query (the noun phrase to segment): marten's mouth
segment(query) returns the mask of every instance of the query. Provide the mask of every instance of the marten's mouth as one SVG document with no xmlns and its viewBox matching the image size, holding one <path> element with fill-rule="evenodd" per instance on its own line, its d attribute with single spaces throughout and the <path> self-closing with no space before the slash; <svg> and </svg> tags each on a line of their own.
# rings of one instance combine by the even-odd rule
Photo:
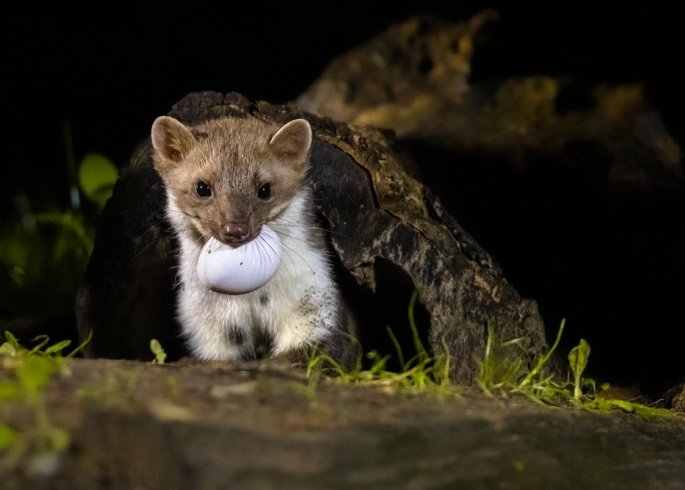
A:
<svg viewBox="0 0 685 490">
<path fill-rule="evenodd" d="M 258 237 L 262 230 L 262 226 L 260 225 L 254 229 L 247 224 L 239 223 L 230 223 L 223 226 L 220 233 L 214 233 L 213 235 L 216 240 L 232 247 L 235 248 L 242 246 Z"/>
<path fill-rule="evenodd" d="M 244 245 L 255 239 L 259 235 L 255 235 L 242 239 L 226 239 L 219 237 L 214 237 L 219 241 L 234 248 Z"/>
</svg>

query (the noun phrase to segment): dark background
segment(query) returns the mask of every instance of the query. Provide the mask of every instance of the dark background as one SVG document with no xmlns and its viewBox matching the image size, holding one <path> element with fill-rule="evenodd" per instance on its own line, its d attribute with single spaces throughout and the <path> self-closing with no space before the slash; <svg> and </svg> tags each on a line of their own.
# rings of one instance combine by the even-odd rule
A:
<svg viewBox="0 0 685 490">
<path fill-rule="evenodd" d="M 81 8 L 52 7 L 53 11 L 22 6 L 17 14 L 5 13 L 2 30 L 2 93 L 4 154 L 0 182 L 0 215 L 4 221 L 12 214 L 17 193 L 26 193 L 38 207 L 42 201 L 66 204 L 69 177 L 66 164 L 64 126 L 70 126 L 76 160 L 89 152 L 101 152 L 122 166 L 137 143 L 147 135 L 152 121 L 188 92 L 206 90 L 241 92 L 249 98 L 281 103 L 294 99 L 322 72 L 329 60 L 382 31 L 386 26 L 415 14 L 430 13 L 449 19 L 463 19 L 486 7 L 495 7 L 502 17 L 487 40 L 476 50 L 471 81 L 475 83 L 515 76 L 541 74 L 567 77 L 587 84 L 643 81 L 649 98 L 662 115 L 672 136 L 683 146 L 682 49 L 684 44 L 682 23 L 675 7 L 643 2 L 631 6 L 616 2 L 522 4 L 518 2 L 493 3 L 444 1 L 398 2 L 349 1 L 287 4 L 282 2 L 226 2 L 214 5 L 197 3 Z M 580 307 L 573 301 L 587 303 L 587 296 L 574 297 L 560 290 L 547 323 L 557 324 L 557 317 Z M 545 292 L 546 284 L 526 284 L 523 272 L 512 282 L 526 294 Z M 663 322 L 678 321 L 669 329 L 683 329 L 682 315 L 669 314 Z M 683 290 L 682 283 L 670 278 L 667 287 Z M 624 382 L 640 378 L 633 366 Z M 607 352 L 612 339 L 598 340 Z M 646 362 L 659 362 L 659 355 L 651 354 Z M 511 264 L 510 269 L 522 269 L 521 264 Z"/>
<path fill-rule="evenodd" d="M 188 92 L 204 90 L 237 91 L 251 98 L 285 103 L 304 91 L 333 57 L 368 39 L 389 25 L 416 13 L 433 13 L 449 19 L 461 19 L 491 5 L 501 13 L 501 21 L 474 61 L 474 82 L 505 76 L 528 74 L 564 75 L 595 82 L 643 80 L 660 111 L 682 132 L 682 103 L 675 100 L 683 86 L 679 67 L 683 37 L 675 7 L 661 7 L 642 2 L 637 5 L 574 2 L 528 5 L 517 2 L 494 3 L 445 1 L 399 2 L 352 2 L 316 2 L 306 3 L 263 2 L 223 3 L 223 7 L 196 2 L 128 7 L 42 10 L 38 8 L 5 15 L 2 36 L 3 101 L 6 151 L 1 198 L 5 206 L 12 185 L 29 192 L 52 193 L 65 177 L 63 123 L 70 123 L 77 157 L 89 151 L 102 152 L 120 164 L 127 159 L 133 146 L 147 134 L 152 121 Z"/>
</svg>

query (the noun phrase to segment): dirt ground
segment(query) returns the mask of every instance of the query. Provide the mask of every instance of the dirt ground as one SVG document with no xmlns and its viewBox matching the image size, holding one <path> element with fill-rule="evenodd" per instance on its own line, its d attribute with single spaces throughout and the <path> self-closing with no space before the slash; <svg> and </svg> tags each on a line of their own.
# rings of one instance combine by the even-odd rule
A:
<svg viewBox="0 0 685 490">
<path fill-rule="evenodd" d="M 306 380 L 302 371 L 274 362 L 255 364 L 203 363 L 188 361 L 164 365 L 127 361 L 73 359 L 69 364 L 70 375 L 55 378 L 46 392 L 47 412 L 52 424 L 67 430 L 72 440 L 68 449 L 60 455 L 28 454 L 13 469 L 4 464 L 1 489 L 45 488 L 70 489 L 108 488 L 165 489 L 374 488 L 682 488 L 685 484 L 685 421 L 682 417 L 650 419 L 618 412 L 606 415 L 567 409 L 540 407 L 524 399 L 494 400 L 466 387 L 456 396 L 413 395 L 398 393 L 390 386 L 359 386 L 323 379 L 315 383 Z M 21 430 L 30 430 L 32 414 L 19 402 L 0 403 L 1 421 Z M 0 368 L 0 380 L 9 374 Z"/>
</svg>

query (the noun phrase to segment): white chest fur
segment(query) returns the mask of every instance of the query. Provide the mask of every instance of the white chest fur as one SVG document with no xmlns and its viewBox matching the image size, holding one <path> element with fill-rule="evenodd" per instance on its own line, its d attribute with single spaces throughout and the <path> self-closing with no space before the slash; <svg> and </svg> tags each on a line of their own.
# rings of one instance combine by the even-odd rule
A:
<svg viewBox="0 0 685 490">
<path fill-rule="evenodd" d="M 274 277 L 262 287 L 249 293 L 236 295 L 218 293 L 208 289 L 198 281 L 196 266 L 202 243 L 197 242 L 184 223 L 173 196 L 169 194 L 168 215 L 176 230 L 181 249 L 179 275 L 180 285 L 177 309 L 183 333 L 193 354 L 199 358 L 207 360 L 228 360 L 255 357 L 259 355 L 277 356 L 325 341 L 332 335 L 339 322 L 339 295 L 324 251 L 315 246 L 316 241 L 311 239 L 312 227 L 305 208 L 309 205 L 307 191 L 300 191 L 283 213 L 268 225 L 279 234 L 282 245 L 281 263 Z M 259 345 L 265 338 L 268 344 L 267 352 L 258 352 L 263 346 Z"/>
</svg>

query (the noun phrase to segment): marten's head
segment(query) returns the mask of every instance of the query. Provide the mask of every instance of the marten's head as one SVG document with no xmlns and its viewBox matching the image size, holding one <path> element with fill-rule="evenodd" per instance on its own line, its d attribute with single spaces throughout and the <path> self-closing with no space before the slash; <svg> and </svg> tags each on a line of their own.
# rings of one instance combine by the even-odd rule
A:
<svg viewBox="0 0 685 490">
<path fill-rule="evenodd" d="M 163 116 L 156 119 L 152 126 L 151 139 L 154 150 L 154 165 L 164 182 L 169 200 L 169 216 L 174 224 L 194 233 L 198 240 L 204 241 L 211 236 L 229 245 L 238 246 L 256 237 L 260 232 L 263 225 L 275 219 L 287 206 L 303 184 L 308 165 L 312 134 L 309 123 L 303 119 L 296 119 L 278 128 L 252 117 L 215 119 L 192 127 L 186 126 L 174 118 Z"/>
</svg>

